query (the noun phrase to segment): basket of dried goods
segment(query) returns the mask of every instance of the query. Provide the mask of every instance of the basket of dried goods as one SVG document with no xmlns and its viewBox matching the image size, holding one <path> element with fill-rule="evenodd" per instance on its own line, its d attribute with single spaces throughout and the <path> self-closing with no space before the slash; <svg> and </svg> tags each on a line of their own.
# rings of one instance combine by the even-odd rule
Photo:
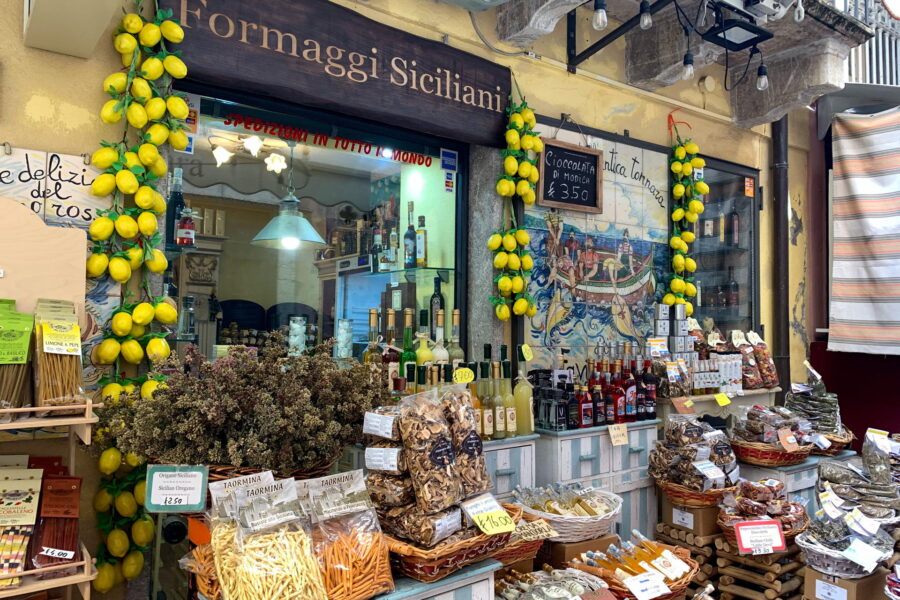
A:
<svg viewBox="0 0 900 600">
<path fill-rule="evenodd" d="M 741 481 L 738 486 L 738 495 L 727 494 L 724 498 L 717 522 L 725 537 L 731 544 L 736 544 L 737 540 L 735 529 L 735 524 L 751 521 L 774 520 L 780 523 L 785 540 L 788 544 L 798 535 L 806 531 L 809 525 L 809 518 L 803 505 L 797 502 L 787 501 L 784 482 L 772 479 L 760 481 Z"/>
<path fill-rule="evenodd" d="M 664 439 L 657 442 L 650 454 L 648 470 L 660 488 L 675 505 L 697 508 L 717 506 L 725 493 L 732 492 L 739 476 L 739 470 L 735 454 L 724 433 L 690 415 L 669 415 L 664 430 Z"/>
<path fill-rule="evenodd" d="M 635 530 L 633 534 L 638 543 L 624 542 L 621 549 L 612 544 L 605 552 L 587 552 L 581 559 L 577 559 L 569 563 L 571 567 L 600 577 L 606 581 L 610 590 L 620 600 L 635 600 L 636 596 L 627 585 L 629 578 L 648 572 L 648 566 L 654 571 L 656 576 L 662 575 L 665 585 L 670 591 L 656 599 L 672 600 L 684 597 L 685 590 L 699 570 L 699 564 L 690 557 L 690 551 L 684 548 L 670 546 L 651 541 Z"/>
<path fill-rule="evenodd" d="M 407 539 L 403 540 L 389 535 L 385 535 L 394 569 L 405 576 L 428 583 L 440 580 L 467 565 L 490 558 L 498 551 L 503 549 L 510 540 L 511 533 L 489 535 L 481 533 L 473 527 L 463 529 L 461 510 L 455 507 L 436 514 L 425 514 L 413 506 L 396 508 L 383 513 L 379 510 L 379 517 L 385 529 L 392 532 L 403 531 Z M 501 504 L 511 518 L 516 523 L 522 515 L 522 507 L 509 504 Z M 448 537 L 442 537 L 446 531 L 456 531 Z"/>
<path fill-rule="evenodd" d="M 743 462 L 760 466 L 775 467 L 799 464 L 808 458 L 814 446 L 810 441 L 814 431 L 812 423 L 807 419 L 783 407 L 766 407 L 755 405 L 751 407 L 742 407 L 743 413 L 731 430 L 731 445 L 738 459 Z"/>
<path fill-rule="evenodd" d="M 838 511 L 836 519 L 826 515 L 812 521 L 808 530 L 797 536 L 796 543 L 806 554 L 806 564 L 820 572 L 840 578 L 860 578 L 869 575 L 873 569 L 865 567 L 855 561 L 848 558 L 845 552 L 857 539 L 873 549 L 881 554 L 870 558 L 872 567 L 889 558 L 893 552 L 894 540 L 880 527 L 876 534 L 864 538 L 857 535 L 847 524 L 842 511 Z"/>
<path fill-rule="evenodd" d="M 521 538 L 518 530 L 513 532 L 512 536 L 508 544 L 503 548 L 492 556 L 492 558 L 501 562 L 505 565 L 510 565 L 521 561 L 534 559 L 544 540 L 543 538 L 531 540 Z M 523 511 L 521 525 L 522 521 L 526 524 L 542 521 L 544 520 L 540 517 Z"/>
<path fill-rule="evenodd" d="M 837 394 L 827 392 L 821 379 L 811 377 L 811 384 L 792 384 L 792 391 L 785 394 L 785 407 L 797 415 L 808 420 L 812 425 L 813 430 L 808 438 L 814 443 L 813 454 L 834 456 L 849 446 L 855 438 L 854 434 L 842 424 L 839 402 Z"/>
<path fill-rule="evenodd" d="M 543 488 L 519 489 L 514 492 L 514 499 L 523 508 L 525 513 L 546 520 L 559 535 L 548 539 L 553 542 L 564 542 L 569 543 L 593 539 L 609 532 L 622 507 L 622 498 L 616 494 L 591 488 L 582 488 L 580 484 L 556 484 Z"/>
<path fill-rule="evenodd" d="M 816 444 L 813 448 L 812 454 L 828 456 L 835 456 L 842 451 L 848 448 L 856 438 L 855 434 L 850 429 L 844 429 L 842 432 L 834 434 L 828 433 L 821 434 L 829 443 L 828 448 L 822 448 Z"/>
</svg>

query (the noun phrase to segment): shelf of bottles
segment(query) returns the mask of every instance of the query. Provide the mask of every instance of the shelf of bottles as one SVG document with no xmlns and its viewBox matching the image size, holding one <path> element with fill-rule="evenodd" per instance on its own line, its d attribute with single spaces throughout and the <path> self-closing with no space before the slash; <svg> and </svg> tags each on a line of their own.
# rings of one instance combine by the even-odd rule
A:
<svg viewBox="0 0 900 600">
<path fill-rule="evenodd" d="M 752 213 L 754 206 L 752 191 L 754 187 L 742 176 L 706 168 L 706 180 L 710 187 L 710 192 L 705 199 L 705 208 L 694 228 L 696 239 L 693 256 L 697 262 L 697 286 L 699 290 L 695 314 L 700 319 L 710 317 L 723 329 L 748 329 L 752 327 L 753 304 L 752 283 L 754 237 Z"/>
</svg>

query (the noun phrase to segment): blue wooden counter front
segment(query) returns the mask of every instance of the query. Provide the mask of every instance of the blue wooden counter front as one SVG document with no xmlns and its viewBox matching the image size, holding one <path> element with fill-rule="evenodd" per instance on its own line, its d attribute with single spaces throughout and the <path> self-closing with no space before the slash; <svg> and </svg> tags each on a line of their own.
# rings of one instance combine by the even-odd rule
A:
<svg viewBox="0 0 900 600">
<path fill-rule="evenodd" d="M 458 600 L 473 600 L 473 598 L 493 598 L 493 572 L 503 567 L 502 563 L 495 560 L 489 559 L 466 567 L 438 581 L 431 583 L 425 583 L 404 577 L 395 579 L 395 591 L 378 597 L 378 600 L 422 600 L 446 595 L 447 599 Z M 479 590 L 479 594 L 473 594 L 473 589 L 480 581 L 485 590 Z"/>
</svg>

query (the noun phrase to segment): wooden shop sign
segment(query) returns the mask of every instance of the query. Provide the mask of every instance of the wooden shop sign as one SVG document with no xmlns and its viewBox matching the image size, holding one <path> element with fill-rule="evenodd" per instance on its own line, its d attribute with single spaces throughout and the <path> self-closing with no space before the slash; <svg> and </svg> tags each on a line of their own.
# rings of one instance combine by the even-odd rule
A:
<svg viewBox="0 0 900 600">
<path fill-rule="evenodd" d="M 422 38 L 377 22 L 327 0 L 257 0 L 159 0 L 160 9 L 171 9 L 186 31 L 185 41 L 179 45 L 188 66 L 190 80 L 342 113 L 471 143 L 496 145 L 502 141 L 511 80 L 508 68 L 456 49 L 443 43 Z"/>
</svg>

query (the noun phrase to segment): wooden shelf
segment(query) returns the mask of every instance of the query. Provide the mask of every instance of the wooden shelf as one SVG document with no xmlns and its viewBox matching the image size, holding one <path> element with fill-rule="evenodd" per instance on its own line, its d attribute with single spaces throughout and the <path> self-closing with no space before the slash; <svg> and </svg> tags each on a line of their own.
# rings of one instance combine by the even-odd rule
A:
<svg viewBox="0 0 900 600">
<path fill-rule="evenodd" d="M 91 425 L 98 422 L 98 417 L 93 413 L 94 408 L 101 408 L 103 404 L 94 404 L 89 398 L 86 403 L 62 406 L 29 407 L 5 409 L 0 409 L 0 420 L 7 415 L 15 415 L 20 417 L 7 423 L 0 423 L 0 431 L 7 430 L 18 430 L 54 427 L 69 427 L 72 432 L 79 437 L 86 446 L 91 444 Z M 38 416 L 33 413 L 50 413 L 77 410 L 80 414 L 74 415 L 48 416 Z"/>
<path fill-rule="evenodd" d="M 776 387 L 772 388 L 754 389 L 744 390 L 742 395 L 736 395 L 731 399 L 747 398 L 755 396 L 760 396 L 777 393 L 781 391 L 781 387 Z M 705 394 L 703 395 L 697 395 L 687 396 L 688 399 L 692 400 L 695 404 L 699 402 L 715 402 L 715 394 Z M 671 398 L 659 398 L 657 403 L 671 403 Z"/>
<path fill-rule="evenodd" d="M 11 588 L 0 587 L 0 599 L 27 595 L 46 590 L 59 588 L 73 585 L 77 587 L 84 600 L 90 600 L 91 592 L 91 583 L 98 575 L 92 558 L 83 543 L 81 545 L 82 561 L 32 570 L 27 570 L 20 573 L 0 576 L 0 580 L 21 577 L 21 584 Z M 49 579 L 39 579 L 38 575 L 71 568 L 77 566 L 78 572 L 73 575 Z"/>
</svg>

